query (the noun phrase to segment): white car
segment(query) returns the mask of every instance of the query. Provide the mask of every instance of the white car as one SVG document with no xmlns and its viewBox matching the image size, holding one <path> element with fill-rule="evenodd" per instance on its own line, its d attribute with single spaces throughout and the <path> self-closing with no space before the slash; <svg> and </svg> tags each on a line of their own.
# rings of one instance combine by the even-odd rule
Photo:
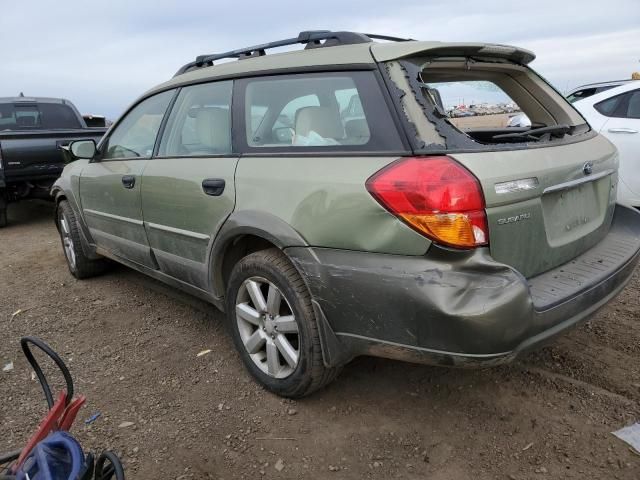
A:
<svg viewBox="0 0 640 480">
<path fill-rule="evenodd" d="M 621 86 L 615 87 L 574 102 L 574 106 L 585 118 L 592 128 L 608 138 L 618 149 L 620 162 L 618 193 L 618 203 L 634 207 L 640 207 L 640 81 L 632 81 Z"/>
<path fill-rule="evenodd" d="M 583 85 L 575 88 L 568 93 L 566 95 L 567 100 L 572 103 L 602 92 L 628 83 L 632 81 L 630 78 L 626 80 L 621 80 L 602 82 Z"/>
<path fill-rule="evenodd" d="M 572 103 L 619 86 L 627 84 L 634 80 L 621 80 L 602 82 L 583 85 L 575 88 L 568 93 L 566 95 L 567 100 Z M 509 120 L 506 126 L 509 127 L 523 127 L 521 128 L 531 127 L 531 123 L 528 117 L 523 113 L 509 116 Z"/>
</svg>

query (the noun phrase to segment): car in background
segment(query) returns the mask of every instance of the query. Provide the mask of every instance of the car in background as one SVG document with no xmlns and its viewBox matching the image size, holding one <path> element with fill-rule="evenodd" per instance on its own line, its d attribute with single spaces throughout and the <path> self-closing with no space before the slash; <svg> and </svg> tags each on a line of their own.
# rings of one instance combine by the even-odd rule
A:
<svg viewBox="0 0 640 480">
<path fill-rule="evenodd" d="M 83 118 L 88 128 L 106 128 L 111 126 L 112 122 L 102 115 L 83 114 Z"/>
<path fill-rule="evenodd" d="M 470 110 L 454 109 L 449 112 L 449 116 L 452 118 L 464 117 L 468 117 L 477 116 L 476 112 Z"/>
<path fill-rule="evenodd" d="M 569 102 L 573 103 L 619 86 L 626 85 L 634 80 L 628 79 L 630 80 L 621 80 L 595 83 L 583 85 L 575 88 L 568 93 L 566 97 Z M 531 127 L 531 122 L 524 112 L 511 116 L 506 126 L 515 128 L 522 127 Z"/>
<path fill-rule="evenodd" d="M 640 207 L 640 81 L 629 81 L 620 86 L 614 87 L 575 102 L 574 106 L 585 118 L 593 128 L 612 142 L 617 148 L 619 152 L 619 171 L 618 202 L 627 206 Z"/>
<path fill-rule="evenodd" d="M 92 139 L 97 142 L 106 131 L 105 127 L 89 128 L 85 120 L 72 103 L 65 99 L 36 97 L 25 97 L 22 93 L 21 96 L 0 98 L 0 228 L 7 224 L 7 204 L 29 198 L 50 199 L 49 190 L 62 171 L 64 164 L 61 148 L 76 140 Z"/>
<path fill-rule="evenodd" d="M 577 101 L 619 86 L 624 85 L 632 81 L 631 79 L 627 80 L 621 80 L 595 83 L 579 86 L 570 91 L 566 96 L 567 100 L 572 103 Z"/>
</svg>

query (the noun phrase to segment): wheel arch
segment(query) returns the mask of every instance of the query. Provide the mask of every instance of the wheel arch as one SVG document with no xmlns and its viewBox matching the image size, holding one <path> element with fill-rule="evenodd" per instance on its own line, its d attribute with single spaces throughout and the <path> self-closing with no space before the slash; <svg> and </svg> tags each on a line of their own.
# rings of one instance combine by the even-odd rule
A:
<svg viewBox="0 0 640 480">
<path fill-rule="evenodd" d="M 227 284 L 233 266 L 246 255 L 257 251 L 274 247 L 280 249 L 289 260 L 309 288 L 305 274 L 293 260 L 287 252 L 287 247 L 310 247 L 305 239 L 291 226 L 280 218 L 267 213 L 252 211 L 233 213 L 227 220 L 217 236 L 212 249 L 210 264 L 210 283 L 213 288 L 214 296 L 221 300 L 225 297 Z M 320 344 L 322 352 L 323 362 L 326 367 L 337 367 L 346 363 L 352 358 L 352 353 L 340 343 L 320 306 L 312 295 L 312 304 L 320 337 Z M 219 302 L 224 305 L 225 301 Z"/>
<path fill-rule="evenodd" d="M 221 298 L 225 296 L 228 277 L 235 263 L 248 254 L 265 249 L 275 247 L 281 250 L 293 246 L 308 246 L 306 240 L 290 225 L 279 217 L 265 212 L 253 211 L 242 211 L 232 213 L 228 218 L 219 232 L 213 244 L 210 256 L 210 283 L 215 297 Z"/>
<path fill-rule="evenodd" d="M 62 188 L 58 187 L 54 184 L 51 190 L 50 195 L 54 198 L 54 202 L 56 206 L 55 210 L 54 208 L 53 219 L 57 229 L 59 232 L 58 217 L 58 206 L 63 200 L 67 200 L 67 196 Z"/>
<path fill-rule="evenodd" d="M 67 201 L 76 218 L 79 228 L 79 232 L 82 239 L 82 248 L 86 256 L 90 259 L 98 259 L 102 257 L 96 253 L 95 243 L 87 225 L 86 224 L 76 200 L 73 194 L 67 194 L 64 188 L 54 183 L 50 193 L 54 200 L 56 207 L 54 210 L 54 222 L 58 231 L 59 231 L 58 219 L 58 206 L 63 201 Z"/>
</svg>

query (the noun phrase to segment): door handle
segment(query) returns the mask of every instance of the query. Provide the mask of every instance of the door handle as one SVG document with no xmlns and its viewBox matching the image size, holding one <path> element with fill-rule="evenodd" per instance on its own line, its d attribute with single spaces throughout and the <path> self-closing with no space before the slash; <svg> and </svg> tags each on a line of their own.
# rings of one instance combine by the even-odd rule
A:
<svg viewBox="0 0 640 480">
<path fill-rule="evenodd" d="M 223 192 L 225 188 L 225 179 L 217 179 L 213 178 L 211 179 L 207 179 L 203 180 L 202 184 L 202 188 L 205 194 L 212 196 L 220 196 Z"/>
<path fill-rule="evenodd" d="M 633 134 L 638 133 L 638 130 L 637 130 L 630 128 L 610 128 L 609 127 L 608 132 L 613 133 L 620 133 Z"/>
<path fill-rule="evenodd" d="M 128 189 L 132 189 L 135 185 L 135 176 L 131 175 L 126 175 L 122 177 L 122 183 L 124 187 Z"/>
</svg>

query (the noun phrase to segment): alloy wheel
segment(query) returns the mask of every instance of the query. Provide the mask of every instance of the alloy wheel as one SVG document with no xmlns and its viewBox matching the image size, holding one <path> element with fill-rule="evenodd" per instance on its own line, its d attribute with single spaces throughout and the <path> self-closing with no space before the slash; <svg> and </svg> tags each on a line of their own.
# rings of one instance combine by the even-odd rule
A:
<svg viewBox="0 0 640 480">
<path fill-rule="evenodd" d="M 59 217 L 60 232 L 62 237 L 62 241 L 65 255 L 72 269 L 76 269 L 76 257 L 74 245 L 71 236 L 69 222 L 67 218 L 64 213 L 61 213 Z"/>
<path fill-rule="evenodd" d="M 300 354 L 300 337 L 298 325 L 293 311 L 289 302 L 278 288 L 271 282 L 261 277 L 251 277 L 243 282 L 238 292 L 236 300 L 236 318 L 239 334 L 246 350 L 257 367 L 266 374 L 272 377 L 281 379 L 289 376 L 294 372 L 299 362 Z"/>
</svg>

